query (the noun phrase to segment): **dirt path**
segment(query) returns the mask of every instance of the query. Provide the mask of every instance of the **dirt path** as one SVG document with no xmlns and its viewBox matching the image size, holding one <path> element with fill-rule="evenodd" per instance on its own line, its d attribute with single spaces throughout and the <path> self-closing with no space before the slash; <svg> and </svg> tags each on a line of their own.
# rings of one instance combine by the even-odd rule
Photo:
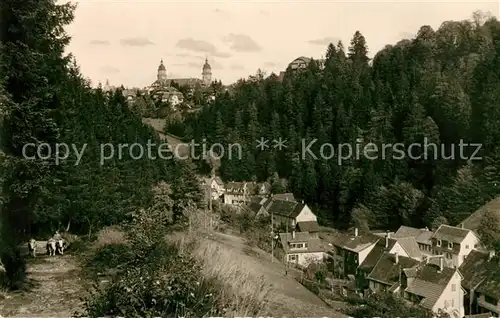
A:
<svg viewBox="0 0 500 318">
<path fill-rule="evenodd" d="M 28 277 L 32 286 L 29 291 L 17 292 L 6 295 L 6 299 L 0 300 L 0 314 L 4 317 L 62 317 L 67 318 L 73 316 L 74 312 L 80 309 L 81 303 L 80 298 L 85 296 L 85 282 L 80 279 L 78 265 L 74 256 L 68 254 L 63 256 L 58 255 L 54 257 L 49 257 L 45 255 L 40 255 L 34 260 L 29 260 L 28 269 Z"/>
</svg>

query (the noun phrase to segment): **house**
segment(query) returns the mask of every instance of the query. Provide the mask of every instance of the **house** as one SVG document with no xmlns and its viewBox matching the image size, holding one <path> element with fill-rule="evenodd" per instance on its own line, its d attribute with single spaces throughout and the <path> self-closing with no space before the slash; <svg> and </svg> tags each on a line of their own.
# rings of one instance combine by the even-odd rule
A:
<svg viewBox="0 0 500 318">
<path fill-rule="evenodd" d="M 465 292 L 461 285 L 463 277 L 458 268 L 448 268 L 444 267 L 444 260 L 441 256 L 439 265 L 424 262 L 419 266 L 404 270 L 402 274 L 401 289 L 401 293 L 404 298 L 427 309 L 437 314 L 442 312 L 447 313 L 453 318 L 460 318 L 464 316 L 464 296 Z"/>
<path fill-rule="evenodd" d="M 416 267 L 421 262 L 407 257 L 401 256 L 397 253 L 393 254 L 388 253 L 384 253 L 377 262 L 373 269 L 367 277 L 368 285 L 371 292 L 391 292 L 395 293 L 400 291 L 401 283 L 401 275 L 403 270 Z"/>
<path fill-rule="evenodd" d="M 252 196 L 252 192 L 253 188 L 249 186 L 249 182 L 229 182 L 225 187 L 223 198 L 224 204 L 237 205 L 241 205 L 249 202 Z"/>
<path fill-rule="evenodd" d="M 393 254 L 388 253 L 384 253 L 368 276 L 369 287 L 371 292 L 391 292 L 396 295 L 430 310 L 437 314 L 443 311 L 449 313 L 453 317 L 459 318 L 463 317 L 464 313 L 463 299 L 464 291 L 461 287 L 462 276 L 458 269 L 448 268 L 444 266 L 444 260 L 441 256 L 440 266 L 430 263 L 417 261 L 408 257 L 401 256 L 397 253 Z"/>
<path fill-rule="evenodd" d="M 431 238 L 432 244 L 432 251 L 433 255 L 445 255 L 445 265 L 451 267 L 460 267 L 460 266 L 471 251 L 479 248 L 480 240 L 478 236 L 472 231 L 468 229 L 460 228 L 447 225 L 441 225 L 434 233 Z"/>
<path fill-rule="evenodd" d="M 393 238 L 411 237 L 415 239 L 421 252 L 426 255 L 432 255 L 432 243 L 431 238 L 434 232 L 428 230 L 427 228 L 421 229 L 406 226 L 402 226 L 394 233 Z"/>
<path fill-rule="evenodd" d="M 291 229 L 295 229 L 298 223 L 303 222 L 317 222 L 316 216 L 304 202 L 300 203 L 295 201 L 277 200 L 273 197 L 270 203 L 266 208 L 268 213 L 273 216 L 273 220 L 275 224 Z"/>
<path fill-rule="evenodd" d="M 262 182 L 264 183 L 257 184 L 256 193 L 257 195 L 262 196 L 267 196 L 270 194 L 271 190 L 271 184 L 267 182 Z"/>
<path fill-rule="evenodd" d="M 319 262 L 323 261 L 326 249 L 321 240 L 316 236 L 314 236 L 307 232 L 299 232 L 293 231 L 290 233 L 280 233 L 279 235 L 283 249 L 285 254 L 286 262 L 297 265 L 301 267 L 305 267 L 314 262 Z"/>
<path fill-rule="evenodd" d="M 220 177 L 215 177 L 213 178 L 203 178 L 202 180 L 202 184 L 206 190 L 210 192 L 213 201 L 214 200 L 219 199 L 224 193 L 224 184 L 221 179 Z"/>
<path fill-rule="evenodd" d="M 320 232 L 320 228 L 317 222 L 318 221 L 304 221 L 300 222 L 297 222 L 296 229 L 298 231 L 303 232 L 316 233 Z"/>
<path fill-rule="evenodd" d="M 359 235 L 357 227 L 354 230 L 354 235 L 334 233 L 320 233 L 319 236 L 322 240 L 326 241 L 331 247 L 327 253 L 328 256 L 334 264 L 334 274 L 337 274 L 342 277 L 347 277 L 356 275 L 358 266 L 363 263 L 370 252 L 381 238 L 370 233 L 361 235 Z"/>
<path fill-rule="evenodd" d="M 247 211 L 248 211 L 253 214 L 256 218 L 267 216 L 269 216 L 268 211 L 267 213 L 267 208 L 271 202 L 271 200 L 267 198 L 257 197 L 259 196 L 255 196 L 250 199 L 250 201 L 246 206 Z"/>
<path fill-rule="evenodd" d="M 459 269 L 463 276 L 462 284 L 462 288 L 466 291 L 466 295 L 464 299 L 466 314 L 482 314 L 491 313 L 490 317 L 500 317 L 500 274 L 499 257 L 493 252 L 488 252 L 473 250 L 468 256 L 462 264 Z"/>
<path fill-rule="evenodd" d="M 479 227 L 482 218 L 486 211 L 492 211 L 500 217 L 500 196 L 498 196 L 487 203 L 474 212 L 459 224 L 458 227 L 462 227 L 473 231 L 477 231 Z"/>
<path fill-rule="evenodd" d="M 363 293 L 369 287 L 368 284 L 367 277 L 372 271 L 379 260 L 385 253 L 392 254 L 397 254 L 401 256 L 410 258 L 419 261 L 423 260 L 423 254 L 419 249 L 415 239 L 411 237 L 397 238 L 392 238 L 391 233 L 387 233 L 384 239 L 379 240 L 361 264 L 358 266 L 356 274 L 356 282 L 357 290 Z"/>
<path fill-rule="evenodd" d="M 297 70 L 302 69 L 306 69 L 309 64 L 311 63 L 312 59 L 307 57 L 302 56 L 297 58 L 290 63 L 289 62 L 288 68 L 294 71 Z M 324 66 L 325 61 L 324 59 L 315 60 L 318 64 L 319 68 L 322 69 Z"/>
</svg>

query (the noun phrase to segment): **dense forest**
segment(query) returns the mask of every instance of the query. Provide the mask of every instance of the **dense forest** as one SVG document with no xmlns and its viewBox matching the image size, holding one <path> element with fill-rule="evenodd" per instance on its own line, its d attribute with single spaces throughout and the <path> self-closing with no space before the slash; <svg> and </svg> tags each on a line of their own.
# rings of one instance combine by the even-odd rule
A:
<svg viewBox="0 0 500 318">
<path fill-rule="evenodd" d="M 393 45 L 388 45 L 374 56 L 372 60 L 368 57 L 367 39 L 357 30 L 346 50 L 341 42 L 327 46 L 324 68 L 313 60 L 305 70 L 297 72 L 288 70 L 282 82 L 273 74 L 267 77 L 261 72 L 237 83 L 232 91 L 219 93 L 213 105 L 167 128 L 170 132 L 200 141 L 205 137 L 208 143 L 240 143 L 244 150 L 242 161 L 223 157 L 220 173 L 224 180 L 268 180 L 277 174 L 288 179 L 290 190 L 317 210 L 324 223 L 341 227 L 355 224 L 364 229 L 396 229 L 399 225 L 430 226 L 446 222 L 455 224 L 499 192 L 500 114 L 497 105 L 500 95 L 500 22 L 476 12 L 469 21 L 446 21 L 435 31 L 429 26 L 422 26 L 413 39 L 404 39 Z M 374 160 L 362 156 L 338 162 L 338 153 L 331 159 L 297 158 L 303 140 L 318 139 L 311 149 L 317 155 L 320 145 L 326 143 L 336 145 L 350 143 L 354 150 L 358 142 L 362 147 L 371 142 L 377 145 L 401 143 L 405 145 L 431 143 L 438 145 L 437 152 L 431 147 L 426 158 L 411 159 L 408 155 L 402 160 L 392 159 L 390 151 L 382 158 Z M 281 151 L 272 147 L 263 151 L 254 147 L 261 136 L 270 139 L 285 138 L 287 148 Z M 464 143 L 481 143 L 480 160 L 469 160 L 475 147 L 465 147 L 465 154 L 460 156 L 460 140 Z M 412 158 L 424 154 L 424 149 L 412 148 Z"/>
<path fill-rule="evenodd" d="M 199 200 L 199 189 L 191 169 L 178 162 L 164 160 L 132 159 L 126 151 L 121 159 L 116 156 L 100 165 L 100 145 L 110 143 L 114 145 L 137 143 L 146 144 L 148 139 L 156 141 L 156 135 L 151 128 L 142 124 L 141 119 L 133 114 L 119 90 L 114 93 L 106 93 L 99 89 L 92 89 L 89 81 L 82 76 L 73 56 L 63 53 L 70 39 L 63 29 L 73 20 L 75 6 L 71 4 L 57 5 L 51 0 L 7 1 L 0 2 L 0 19 L 3 25 L 0 46 L 1 55 L 0 64 L 1 73 L 0 80 L 1 148 L 0 159 L 2 170 L 0 175 L 2 188 L 0 230 L 0 255 L 12 282 L 19 281 L 17 275 L 23 276 L 23 261 L 19 254 L 18 244 L 27 240 L 29 236 L 51 235 L 57 229 L 70 231 L 77 234 L 91 234 L 103 226 L 124 221 L 128 213 L 149 205 L 153 197 L 150 187 L 162 179 L 172 184 L 172 197 L 177 204 L 185 204 L 184 200 L 176 200 L 192 191 L 191 200 Z M 23 158 L 23 146 L 28 143 L 51 144 L 51 153 L 43 152 L 49 158 L 44 160 L 34 160 Z M 86 144 L 86 149 L 81 161 L 77 163 L 74 154 L 61 162 L 56 162 L 56 143 L 75 145 L 79 150 Z M 27 156 L 35 155 L 36 148 L 27 148 Z"/>
</svg>

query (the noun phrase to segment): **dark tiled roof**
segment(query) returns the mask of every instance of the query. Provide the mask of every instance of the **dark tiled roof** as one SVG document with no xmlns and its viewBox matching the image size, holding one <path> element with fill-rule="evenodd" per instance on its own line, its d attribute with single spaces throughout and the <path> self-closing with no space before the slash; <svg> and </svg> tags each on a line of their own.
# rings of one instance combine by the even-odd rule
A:
<svg viewBox="0 0 500 318">
<path fill-rule="evenodd" d="M 418 259 L 422 258 L 422 253 L 420 250 L 415 238 L 411 237 L 405 237 L 401 238 L 396 238 L 397 241 L 406 252 L 410 258 Z"/>
<path fill-rule="evenodd" d="M 438 266 L 428 264 L 417 270 L 417 275 L 411 283 L 406 289 L 406 292 L 423 297 L 423 299 L 420 305 L 430 310 L 435 304 L 452 278 L 455 273 L 456 269 L 449 268 L 445 268 L 441 272 Z M 460 286 L 456 287 L 460 289 Z"/>
<path fill-rule="evenodd" d="M 319 232 L 320 230 L 318 223 L 315 221 L 306 221 L 304 222 L 297 222 L 297 226 L 300 231 L 303 232 Z"/>
<path fill-rule="evenodd" d="M 181 86 L 187 85 L 190 86 L 197 86 L 195 85 L 200 84 L 203 82 L 199 79 L 195 78 L 176 78 L 172 79 L 167 79 L 168 86 L 169 84 L 170 86 L 172 82 L 174 82 Z"/>
<path fill-rule="evenodd" d="M 400 227 L 393 236 L 394 238 L 399 237 L 418 237 L 424 230 L 406 226 L 400 226 Z"/>
<path fill-rule="evenodd" d="M 375 235 L 371 234 L 366 234 L 364 235 L 360 235 L 356 237 L 354 237 L 354 236 L 349 239 L 344 241 L 343 248 L 356 252 L 359 252 L 370 246 L 374 244 L 379 240 L 381 240 L 381 238 Z"/>
<path fill-rule="evenodd" d="M 480 282 L 486 278 L 487 274 L 487 268 L 486 264 L 488 261 L 488 254 L 480 251 L 472 250 L 462 264 L 459 269 L 463 276 L 462 285 L 464 288 L 469 289 L 472 287 L 476 287 Z"/>
<path fill-rule="evenodd" d="M 365 259 L 362 264 L 358 268 L 366 272 L 371 272 L 377 263 L 384 253 L 389 251 L 393 248 L 396 243 L 396 240 L 391 238 L 388 239 L 388 248 L 385 247 L 386 240 L 385 238 L 378 241 L 375 246 L 370 252 Z"/>
<path fill-rule="evenodd" d="M 460 223 L 463 224 L 464 228 L 469 229 L 475 231 L 477 230 L 480 224 L 482 218 L 486 211 L 489 210 L 494 212 L 500 217 L 500 195 L 484 205 L 474 212 Z"/>
<path fill-rule="evenodd" d="M 460 228 L 447 225 L 441 225 L 436 231 L 432 237 L 433 238 L 444 240 L 450 242 L 457 243 L 461 243 L 469 233 L 471 231 L 469 230 Z"/>
<path fill-rule="evenodd" d="M 225 188 L 227 193 L 232 194 L 244 194 L 245 184 L 244 182 L 229 182 L 226 186 Z"/>
<path fill-rule="evenodd" d="M 267 207 L 270 213 L 281 216 L 285 216 L 287 217 L 294 218 L 298 216 L 298 215 L 302 210 L 305 206 L 306 205 L 293 201 L 291 201 L 277 200 L 273 198 L 271 203 L 269 207 Z"/>
<path fill-rule="evenodd" d="M 290 201 L 296 201 L 292 193 L 286 193 L 282 194 L 275 194 L 273 195 L 273 199 L 277 200 Z"/>
<path fill-rule="evenodd" d="M 250 211 L 254 213 L 258 213 L 262 207 L 263 206 L 257 203 L 252 202 L 247 206 Z"/>
<path fill-rule="evenodd" d="M 398 230 L 392 237 L 397 238 L 402 238 L 411 237 L 415 238 L 415 239 L 417 243 L 426 244 L 430 245 L 431 244 L 430 240 L 433 234 L 433 232 L 426 229 L 421 229 L 405 226 L 401 226 Z"/>
<path fill-rule="evenodd" d="M 281 233 L 279 234 L 282 244 L 285 253 L 298 253 L 296 254 L 302 253 L 325 252 L 326 248 L 322 241 L 317 237 L 307 232 L 295 232 L 295 238 L 292 238 L 293 235 L 290 233 Z M 293 243 L 295 242 L 299 243 L 307 241 L 308 245 L 307 249 L 301 250 L 296 250 L 290 251 L 288 243 Z"/>
<path fill-rule="evenodd" d="M 399 281 L 400 275 L 400 271 L 406 268 L 413 268 L 419 264 L 419 262 L 410 258 L 402 256 L 398 256 L 398 264 L 395 263 L 396 255 L 384 253 L 380 258 L 375 266 L 371 272 L 368 276 L 367 279 L 376 281 L 391 286 Z"/>
</svg>

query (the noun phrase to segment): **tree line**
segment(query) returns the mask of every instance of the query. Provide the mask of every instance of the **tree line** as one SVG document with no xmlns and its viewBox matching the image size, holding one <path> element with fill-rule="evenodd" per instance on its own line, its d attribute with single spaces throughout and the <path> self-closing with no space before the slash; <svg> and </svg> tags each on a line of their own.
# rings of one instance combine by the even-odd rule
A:
<svg viewBox="0 0 500 318">
<path fill-rule="evenodd" d="M 314 59 L 303 71 L 287 70 L 282 82 L 274 73 L 267 77 L 261 72 L 240 81 L 229 91 L 218 93 L 215 103 L 167 127 L 168 131 L 186 138 L 224 144 L 240 143 L 245 151 L 242 160 L 221 159 L 220 176 L 226 180 L 268 180 L 277 173 L 279 177 L 288 179 L 289 188 L 298 198 L 303 199 L 317 211 L 322 222 L 341 227 L 355 225 L 361 228 L 395 229 L 401 225 L 435 226 L 441 223 L 456 224 L 481 205 L 499 193 L 500 119 L 497 103 L 500 96 L 500 24 L 496 19 L 476 12 L 469 21 L 445 21 L 437 30 L 423 25 L 413 39 L 404 39 L 393 45 L 387 45 L 370 60 L 366 38 L 357 30 L 346 50 L 342 42 L 327 46 L 324 67 Z M 317 155 L 323 143 L 361 145 L 372 143 L 379 145 L 402 143 L 407 147 L 412 144 L 435 143 L 439 148 L 414 148 L 401 160 L 392 159 L 393 149 L 386 150 L 385 158 L 348 158 L 339 165 L 338 152 L 329 160 L 296 157 L 302 150 L 301 140 L 317 140 L 310 150 Z M 271 147 L 263 151 L 254 146 L 261 137 L 271 140 L 281 138 L 287 141 L 283 151 Z M 460 156 L 459 142 L 483 144 L 478 154 L 483 160 L 469 160 L 475 147 L 464 147 L 464 154 Z"/>
<path fill-rule="evenodd" d="M 24 274 L 24 262 L 17 246 L 30 236 L 45 239 L 56 230 L 70 230 L 74 233 L 90 235 L 103 226 L 118 223 L 126 219 L 130 213 L 150 204 L 152 199 L 151 186 L 162 180 L 172 183 L 172 197 L 178 205 L 184 204 L 182 198 L 191 193 L 190 199 L 199 202 L 199 188 L 191 169 L 178 162 L 161 160 L 133 159 L 126 152 L 122 158 L 115 157 L 103 165 L 99 164 L 99 144 L 139 143 L 146 144 L 148 139 L 159 143 L 153 129 L 142 124 L 141 119 L 133 114 L 119 89 L 112 94 L 91 87 L 91 83 L 83 77 L 73 56 L 63 51 L 70 40 L 64 29 L 74 18 L 75 4 L 57 4 L 51 0 L 39 0 L 17 1 L 5 0 L 0 5 L 0 19 L 6 26 L 0 39 L 0 70 L 1 157 L 0 256 L 9 277 L 8 283 L 12 285 L 22 280 Z M 75 144 L 79 147 L 87 143 L 87 150 L 78 166 L 70 158 L 59 164 L 55 162 L 55 143 Z M 52 156 L 45 160 L 30 160 L 23 157 L 23 146 L 28 143 L 47 143 L 52 145 Z M 28 156 L 34 155 L 34 148 L 29 148 Z M 175 206 L 174 211 L 181 212 L 182 206 Z"/>
</svg>

